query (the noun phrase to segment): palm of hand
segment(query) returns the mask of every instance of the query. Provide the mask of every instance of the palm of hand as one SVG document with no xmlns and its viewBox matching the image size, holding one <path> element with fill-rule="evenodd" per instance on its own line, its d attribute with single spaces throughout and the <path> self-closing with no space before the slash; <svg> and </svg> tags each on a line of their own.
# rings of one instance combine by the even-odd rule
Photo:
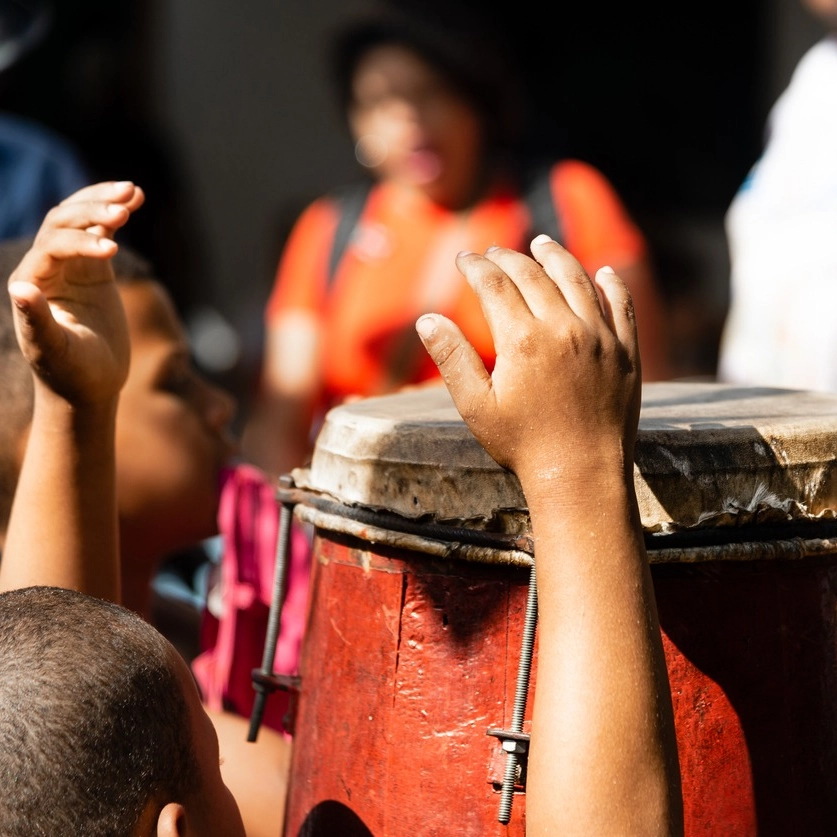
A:
<svg viewBox="0 0 837 837">
<path fill-rule="evenodd" d="M 118 393 L 127 376 L 130 353 L 125 315 L 109 262 L 77 258 L 64 261 L 53 275 L 32 282 L 37 291 L 32 294 L 36 306 L 40 296 L 47 304 L 49 312 L 28 322 L 18 315 L 18 323 L 21 347 L 37 376 L 59 395 L 75 402 L 92 402 L 109 399 Z"/>
</svg>

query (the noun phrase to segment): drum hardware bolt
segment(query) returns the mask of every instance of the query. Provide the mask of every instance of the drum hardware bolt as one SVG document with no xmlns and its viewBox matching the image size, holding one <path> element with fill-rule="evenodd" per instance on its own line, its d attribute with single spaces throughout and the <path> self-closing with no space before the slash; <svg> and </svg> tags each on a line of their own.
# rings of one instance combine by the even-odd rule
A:
<svg viewBox="0 0 837 837">
<path fill-rule="evenodd" d="M 280 476 L 277 499 L 281 504 L 272 596 L 265 639 L 265 644 L 261 668 L 253 671 L 251 678 L 256 694 L 247 737 L 247 742 L 255 742 L 262 722 L 267 698 L 269 694 L 284 687 L 285 679 L 274 674 L 273 664 L 280 631 L 281 613 L 285 597 L 290 548 L 292 518 L 294 502 L 281 499 L 280 492 L 293 487 L 294 483 L 290 474 Z"/>
<path fill-rule="evenodd" d="M 504 741 L 502 744 L 503 749 L 505 752 L 521 754 L 527 752 L 526 748 L 518 742 L 510 741 Z"/>
<path fill-rule="evenodd" d="M 506 752 L 514 752 L 520 754 L 527 754 L 528 750 L 530 738 L 529 734 L 525 733 L 496 728 L 491 728 L 487 730 L 486 734 L 500 739 L 502 748 Z"/>
<path fill-rule="evenodd" d="M 500 823 L 506 824 L 510 821 L 515 782 L 520 776 L 519 757 L 528 752 L 529 736 L 522 733 L 523 718 L 528 694 L 537 618 L 537 591 L 534 563 L 530 570 L 529 585 L 516 687 L 511 730 L 489 730 L 488 734 L 495 735 L 502 740 L 502 746 L 506 754 L 506 766 L 503 780 L 498 819 Z"/>
<path fill-rule="evenodd" d="M 486 734 L 500 739 L 502 748 L 507 754 L 514 753 L 516 756 L 525 758 L 528 754 L 530 736 L 525 733 L 517 733 L 507 730 L 495 728 L 488 729 Z M 522 765 L 520 764 L 521 758 L 518 758 L 515 767 L 514 784 L 520 784 L 523 773 Z"/>
</svg>

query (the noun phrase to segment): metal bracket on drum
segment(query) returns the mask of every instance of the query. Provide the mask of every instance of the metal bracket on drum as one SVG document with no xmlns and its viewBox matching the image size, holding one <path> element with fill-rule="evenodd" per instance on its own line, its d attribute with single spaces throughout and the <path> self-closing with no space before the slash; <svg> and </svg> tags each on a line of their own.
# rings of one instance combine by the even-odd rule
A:
<svg viewBox="0 0 837 837">
<path fill-rule="evenodd" d="M 529 734 L 520 732 L 515 732 L 510 730 L 495 728 L 489 728 L 486 732 L 487 735 L 495 737 L 500 740 L 503 751 L 507 753 L 513 753 L 517 755 L 519 761 L 526 758 L 528 754 L 530 738 Z M 521 765 L 517 764 L 515 772 L 515 784 L 522 784 L 525 788 L 525 780 Z"/>
<path fill-rule="evenodd" d="M 301 679 L 298 675 L 268 674 L 260 669 L 252 669 L 251 678 L 254 688 L 257 692 L 257 701 L 260 695 L 266 696 L 276 691 L 282 691 L 291 693 L 292 697 L 289 708 L 283 717 L 283 724 L 285 729 L 289 734 L 293 734 L 296 710 L 295 701 L 300 692 Z M 251 717 L 251 732 L 247 734 L 254 734 L 253 738 L 248 737 L 248 741 L 255 741 L 258 733 L 258 727 L 253 731 L 253 719 L 256 715 L 254 704 L 254 711 Z M 259 721 L 259 726 L 264 710 L 262 706 L 260 710 Z"/>
<path fill-rule="evenodd" d="M 253 669 L 251 677 L 256 694 L 247 738 L 248 742 L 255 742 L 263 719 L 267 697 L 278 689 L 299 692 L 300 678 L 274 674 L 273 667 L 281 621 L 281 613 L 285 597 L 289 562 L 292 516 L 295 502 L 283 499 L 280 494 L 281 508 L 273 589 L 261 669 Z M 279 480 L 281 489 L 291 488 L 294 484 L 291 475 L 282 475 Z"/>
<path fill-rule="evenodd" d="M 510 821 L 515 782 L 520 772 L 520 759 L 528 755 L 530 737 L 522 732 L 523 718 L 528 694 L 538 608 L 535 569 L 534 564 L 530 570 L 529 588 L 525 616 L 520 660 L 518 670 L 511 730 L 489 729 L 486 734 L 500 738 L 503 749 L 506 753 L 506 765 L 502 787 L 498 819 L 500 823 L 506 824 Z"/>
<path fill-rule="evenodd" d="M 507 752 L 514 752 L 520 755 L 528 753 L 528 746 L 530 739 L 530 734 L 497 728 L 489 728 L 485 734 L 495 737 L 501 740 L 503 750 Z"/>
</svg>

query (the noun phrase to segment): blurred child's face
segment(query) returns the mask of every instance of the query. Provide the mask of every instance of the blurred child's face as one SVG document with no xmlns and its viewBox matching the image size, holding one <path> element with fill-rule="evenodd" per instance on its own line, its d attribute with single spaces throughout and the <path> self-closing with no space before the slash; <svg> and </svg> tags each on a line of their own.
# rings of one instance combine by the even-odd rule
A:
<svg viewBox="0 0 837 837">
<path fill-rule="evenodd" d="M 481 164 L 482 146 L 482 127 L 479 114 L 436 70 L 410 49 L 397 45 L 382 45 L 370 49 L 358 63 L 353 79 L 353 100 L 349 116 L 359 160 L 380 179 L 393 181 L 421 189 L 434 201 L 454 207 L 472 198 Z"/>
<path fill-rule="evenodd" d="M 130 372 L 120 395 L 116 426 L 117 489 L 123 552 L 146 554 L 152 560 L 216 534 L 220 472 L 236 450 L 228 428 L 236 408 L 231 397 L 204 379 L 194 368 L 184 331 L 169 295 L 159 283 L 150 280 L 119 285 L 126 314 L 131 344 Z"/>
</svg>

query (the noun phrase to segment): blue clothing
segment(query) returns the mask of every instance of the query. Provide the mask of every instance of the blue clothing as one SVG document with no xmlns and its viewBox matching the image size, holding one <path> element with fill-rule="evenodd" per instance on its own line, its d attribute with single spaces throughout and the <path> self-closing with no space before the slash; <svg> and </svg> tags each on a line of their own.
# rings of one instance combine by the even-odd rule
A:
<svg viewBox="0 0 837 837">
<path fill-rule="evenodd" d="M 69 142 L 45 127 L 16 115 L 0 112 L 0 240 L 32 235 L 37 232 L 47 212 L 58 203 L 90 182 L 84 166 Z"/>
</svg>

